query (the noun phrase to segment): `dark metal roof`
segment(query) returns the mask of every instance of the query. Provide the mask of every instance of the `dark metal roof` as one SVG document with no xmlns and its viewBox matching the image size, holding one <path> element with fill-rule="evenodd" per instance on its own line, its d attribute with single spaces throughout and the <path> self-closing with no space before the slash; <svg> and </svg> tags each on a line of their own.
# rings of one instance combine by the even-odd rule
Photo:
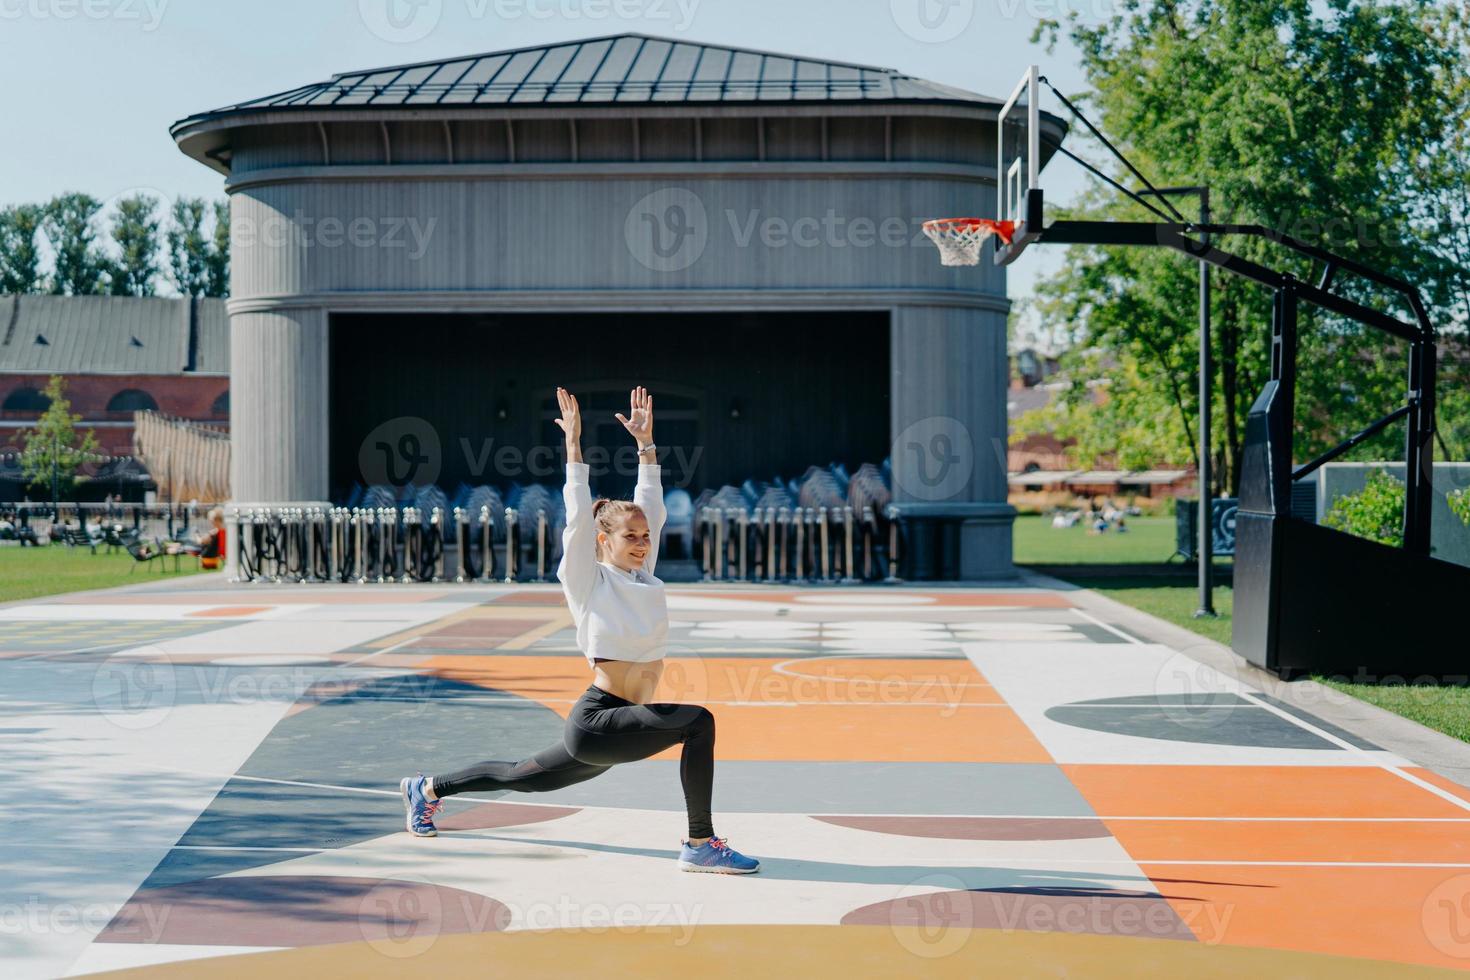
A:
<svg viewBox="0 0 1470 980">
<path fill-rule="evenodd" d="M 715 45 L 678 41 L 637 34 L 620 35 L 340 74 L 332 79 L 205 113 L 208 117 L 245 110 L 529 104 L 608 104 L 690 102 L 855 102 L 878 101 L 991 103 L 995 101 L 973 93 L 904 75 L 894 70 Z"/>
<path fill-rule="evenodd" d="M 94 296 L 0 295 L 0 372 L 79 374 L 178 374 L 190 369 L 200 373 L 228 373 L 228 316 L 224 299 L 200 299 L 192 301 L 183 298 Z"/>
</svg>

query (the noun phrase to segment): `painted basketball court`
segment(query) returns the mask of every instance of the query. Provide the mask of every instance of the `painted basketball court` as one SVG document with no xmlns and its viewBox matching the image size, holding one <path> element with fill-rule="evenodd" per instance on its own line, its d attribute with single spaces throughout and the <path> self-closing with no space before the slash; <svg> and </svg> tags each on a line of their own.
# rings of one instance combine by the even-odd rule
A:
<svg viewBox="0 0 1470 980">
<path fill-rule="evenodd" d="M 763 863 L 759 875 L 683 875 L 673 863 L 684 822 L 676 750 L 555 793 L 451 799 L 434 840 L 408 837 L 396 788 L 400 776 L 528 755 L 559 737 L 564 714 L 590 679 L 558 586 L 231 586 L 216 577 L 0 606 L 0 673 L 9 822 L 0 887 L 0 943 L 9 976 L 58 976 L 125 970 L 193 977 L 399 974 L 460 967 L 510 974 L 545 972 L 856 975 L 1176 972 L 1372 976 L 1470 966 L 1470 790 L 1317 715 L 1156 642 L 1069 592 L 1039 588 L 772 589 L 670 585 L 671 649 L 662 698 L 706 703 L 717 716 L 715 831 Z"/>
</svg>

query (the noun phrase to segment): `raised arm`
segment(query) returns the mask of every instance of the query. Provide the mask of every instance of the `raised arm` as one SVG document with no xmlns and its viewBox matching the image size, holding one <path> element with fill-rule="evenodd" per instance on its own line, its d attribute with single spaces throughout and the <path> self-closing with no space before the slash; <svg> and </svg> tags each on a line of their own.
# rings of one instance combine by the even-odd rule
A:
<svg viewBox="0 0 1470 980">
<path fill-rule="evenodd" d="M 571 605 L 584 605 L 596 580 L 596 530 L 592 515 L 592 502 L 589 485 L 589 470 L 580 453 L 580 414 L 577 399 L 564 389 L 558 388 L 556 393 L 563 418 L 555 420 L 566 436 L 567 461 L 564 494 L 566 524 L 563 534 L 563 554 L 556 574 Z"/>
<path fill-rule="evenodd" d="M 630 391 L 630 418 L 617 413 L 616 417 L 636 440 L 639 453 L 638 481 L 634 493 L 634 501 L 643 512 L 649 525 L 650 537 L 650 549 L 642 567 L 652 575 L 655 571 L 662 531 L 666 517 L 661 479 L 661 468 L 658 464 L 652 436 L 653 418 L 652 398 L 645 388 L 639 387 Z"/>
<path fill-rule="evenodd" d="M 650 548 L 643 566 L 650 574 L 654 574 L 660 546 L 662 529 L 666 519 L 660 465 L 656 463 L 639 463 L 638 480 L 634 493 L 634 501 L 644 513 L 649 527 L 650 537 Z"/>
</svg>

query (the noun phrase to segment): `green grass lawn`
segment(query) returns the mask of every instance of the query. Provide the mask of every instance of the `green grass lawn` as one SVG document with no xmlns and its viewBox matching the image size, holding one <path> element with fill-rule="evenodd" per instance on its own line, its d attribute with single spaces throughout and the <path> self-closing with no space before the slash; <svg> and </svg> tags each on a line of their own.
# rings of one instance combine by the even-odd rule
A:
<svg viewBox="0 0 1470 980">
<path fill-rule="evenodd" d="M 189 556 L 180 556 L 176 574 L 172 557 L 160 558 L 141 566 L 123 551 L 108 556 L 101 547 L 95 555 L 85 548 L 68 547 L 58 544 L 39 548 L 11 546 L 0 547 L 0 602 L 5 602 L 67 592 L 80 591 L 194 574 L 198 571 L 196 559 Z"/>
<path fill-rule="evenodd" d="M 1053 528 L 1049 517 L 1037 515 L 1021 515 L 1015 521 L 1013 533 L 1015 562 L 1019 564 L 1073 565 L 1078 564 L 1164 563 L 1175 553 L 1175 519 L 1171 517 L 1143 517 L 1126 519 L 1128 530 L 1121 534 L 1111 530 L 1100 534 L 1090 533 L 1080 524 L 1070 528 Z"/>
<path fill-rule="evenodd" d="M 1368 684 L 1350 683 L 1322 676 L 1314 676 L 1314 680 L 1435 730 L 1470 743 L 1470 688 L 1444 685 Z"/>
</svg>

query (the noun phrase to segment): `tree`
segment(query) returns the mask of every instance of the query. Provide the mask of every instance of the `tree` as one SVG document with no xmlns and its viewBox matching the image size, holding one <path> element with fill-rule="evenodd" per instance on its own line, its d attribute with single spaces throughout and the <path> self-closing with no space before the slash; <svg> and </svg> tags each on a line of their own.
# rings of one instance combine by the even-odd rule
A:
<svg viewBox="0 0 1470 980">
<path fill-rule="evenodd" d="M 208 272 L 208 290 L 206 295 L 213 297 L 227 297 L 229 293 L 230 249 L 230 208 L 228 200 L 216 201 L 213 206 L 214 222 L 212 241 L 206 264 Z"/>
<path fill-rule="evenodd" d="M 1157 0 L 1129 4 L 1101 25 L 1069 27 L 1092 89 L 1083 110 L 1154 184 L 1208 184 L 1217 221 L 1262 224 L 1338 251 L 1420 284 L 1433 317 L 1449 323 L 1456 260 L 1424 222 L 1406 221 L 1425 182 L 1449 176 L 1414 176 L 1422 155 L 1443 144 L 1456 120 L 1447 103 L 1447 78 L 1465 75 L 1466 52 L 1445 40 L 1450 21 L 1428 0 L 1379 5 L 1371 0 L 1281 0 Z M 1194 459 L 1197 406 L 1196 265 L 1164 249 L 1074 247 L 1063 270 L 1039 285 L 1041 315 L 1054 327 L 1070 328 L 1076 351 L 1063 365 L 1076 384 L 1105 382 L 1109 397 L 1096 404 L 1074 397 L 1051 411 L 1108 418 L 1122 456 L 1166 439 L 1166 459 Z M 1300 309 L 1296 449 L 1302 459 L 1316 455 L 1403 402 L 1406 354 L 1384 335 L 1305 305 Z M 1218 492 L 1237 492 L 1246 413 L 1267 376 L 1271 296 L 1264 288 L 1226 273 L 1215 273 L 1212 297 Z M 1263 240 L 1236 237 L 1221 244 L 1240 255 L 1308 280 L 1314 264 Z M 1068 217 L 1152 219 L 1141 207 L 1111 190 L 1085 196 Z M 1394 428 L 1356 450 L 1355 458 L 1400 454 L 1404 429 Z M 1339 276 L 1339 288 L 1360 301 L 1408 315 L 1362 283 Z M 1106 159 L 1075 130 L 1073 151 Z M 1124 185 L 1135 183 L 1130 174 L 1111 168 Z"/>
<path fill-rule="evenodd" d="M 157 199 L 140 193 L 119 201 L 111 226 L 112 239 L 121 253 L 110 269 L 110 287 L 113 295 L 150 296 L 155 295 L 155 281 L 159 272 L 158 257 L 160 223 L 156 216 Z"/>
<path fill-rule="evenodd" d="M 1466 525 L 1470 527 L 1470 488 L 1463 488 L 1447 493 L 1447 502 L 1452 512 Z"/>
<path fill-rule="evenodd" d="M 98 448 L 94 432 L 89 429 L 84 433 L 78 433 L 75 427 L 83 416 L 71 413 L 69 400 L 65 396 L 65 380 L 60 376 L 52 375 L 44 391 L 51 403 L 37 421 L 35 428 L 21 433 L 22 446 L 21 463 L 23 477 L 30 484 L 49 484 L 55 475 L 58 489 L 71 489 L 76 483 L 76 473 L 87 454 L 95 453 Z"/>
<path fill-rule="evenodd" d="M 166 239 L 171 274 L 174 284 L 182 295 L 197 297 L 227 294 L 221 287 L 228 274 L 228 220 L 226 207 L 225 230 L 226 251 L 221 252 L 218 245 L 220 206 L 215 206 L 216 225 L 215 230 L 216 239 L 212 241 L 205 228 L 206 213 L 209 206 L 204 199 L 184 197 L 176 201 L 171 210 L 171 220 Z"/>
<path fill-rule="evenodd" d="M 1322 525 L 1371 540 L 1397 547 L 1403 544 L 1403 520 L 1406 489 L 1404 483 L 1381 469 L 1374 469 L 1368 473 L 1366 485 L 1362 491 L 1337 497 L 1322 519 Z"/>
<path fill-rule="evenodd" d="M 54 254 L 50 291 L 57 294 L 78 295 L 94 294 L 103 291 L 109 262 L 96 245 L 93 220 L 101 207 L 100 202 L 86 194 L 73 192 L 57 196 L 45 205 L 42 221 L 42 227 Z"/>
<path fill-rule="evenodd" d="M 0 293 L 13 294 L 35 293 L 43 291 L 43 283 L 40 271 L 37 238 L 42 219 L 42 209 L 34 205 L 22 204 L 0 209 Z"/>
</svg>

